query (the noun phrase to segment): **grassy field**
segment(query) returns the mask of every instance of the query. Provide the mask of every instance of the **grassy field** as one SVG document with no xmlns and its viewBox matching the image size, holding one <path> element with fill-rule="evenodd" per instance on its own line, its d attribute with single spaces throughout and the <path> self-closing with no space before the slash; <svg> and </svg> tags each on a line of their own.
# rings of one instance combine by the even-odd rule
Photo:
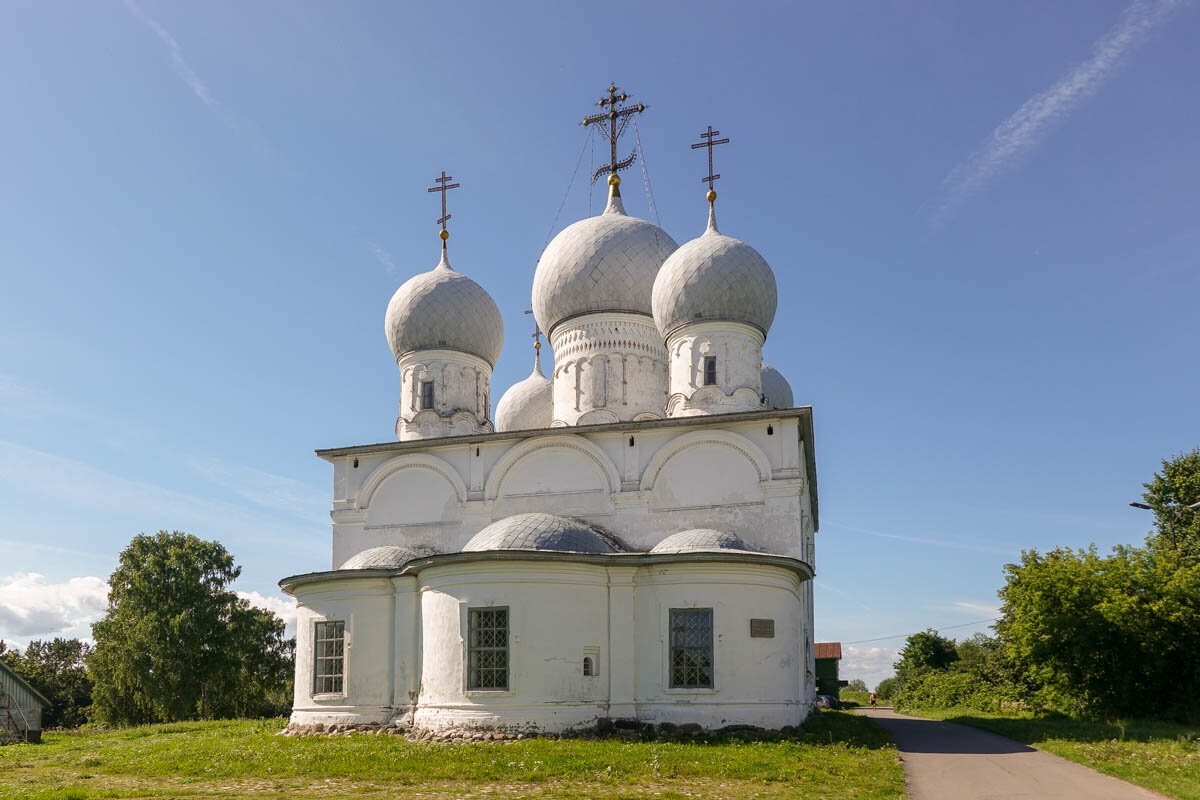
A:
<svg viewBox="0 0 1200 800">
<path fill-rule="evenodd" d="M 811 798 L 876 800 L 904 798 L 904 781 L 895 747 L 885 733 L 868 720 L 845 713 L 825 711 L 817 715 L 792 739 L 745 742 L 714 738 L 683 742 L 533 739 L 516 742 L 463 745 L 410 743 L 400 738 L 369 735 L 293 738 L 275 736 L 284 720 L 183 723 L 102 732 L 46 733 L 43 744 L 0 746 L 0 797 L 36 800 L 89 800 L 93 798 L 290 797 L 347 798 L 610 798 Z"/>
<path fill-rule="evenodd" d="M 904 710 L 904 712 L 978 727 L 1039 748 L 1105 773 L 1182 800 L 1200 800 L 1200 726 L 1149 720 L 1133 720 L 1117 723 L 1092 722 L 1061 717 L 1005 716 L 969 710 Z"/>
</svg>

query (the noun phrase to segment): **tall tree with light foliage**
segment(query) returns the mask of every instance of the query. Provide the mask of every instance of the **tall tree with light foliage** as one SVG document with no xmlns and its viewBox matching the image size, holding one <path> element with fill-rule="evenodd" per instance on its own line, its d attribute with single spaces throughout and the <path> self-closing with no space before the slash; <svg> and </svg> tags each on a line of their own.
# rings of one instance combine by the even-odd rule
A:
<svg viewBox="0 0 1200 800">
<path fill-rule="evenodd" d="M 105 617 L 93 626 L 95 649 L 87 661 L 93 684 L 93 716 L 100 721 L 122 724 L 259 715 L 281 712 L 293 670 L 293 642 L 284 638 L 284 623 L 272 613 L 252 606 L 227 588 L 242 572 L 220 542 L 202 540 L 187 533 L 159 531 L 156 535 L 137 535 L 120 555 L 119 565 L 110 578 L 109 606 Z"/>
</svg>

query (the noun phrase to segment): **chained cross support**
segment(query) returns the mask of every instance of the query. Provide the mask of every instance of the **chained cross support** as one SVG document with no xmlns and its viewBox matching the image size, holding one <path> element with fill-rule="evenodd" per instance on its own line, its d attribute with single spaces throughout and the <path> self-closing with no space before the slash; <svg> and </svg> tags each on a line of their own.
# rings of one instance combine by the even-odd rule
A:
<svg viewBox="0 0 1200 800">
<path fill-rule="evenodd" d="M 427 192 L 441 192 L 441 203 L 442 215 L 436 222 L 441 225 L 441 231 L 440 236 L 443 242 L 443 250 L 445 247 L 445 243 L 449 236 L 446 226 L 446 222 L 453 216 L 447 212 L 447 207 L 446 192 L 451 189 L 460 188 L 461 184 L 457 183 L 449 183 L 453 178 L 447 175 L 443 169 L 441 177 L 434 179 L 437 186 L 428 188 Z"/>
<path fill-rule="evenodd" d="M 618 159 L 618 140 L 633 113 L 642 113 L 647 108 L 644 104 L 640 104 L 618 108 L 619 104 L 623 103 L 629 99 L 627 93 L 618 90 L 615 84 L 610 84 L 608 97 L 602 98 L 596 104 L 607 110 L 586 117 L 580 124 L 584 126 L 601 123 L 601 130 L 610 143 L 610 164 L 596 170 L 592 177 L 593 184 L 605 171 L 615 176 L 618 171 L 625 169 L 633 164 L 637 155 L 636 149 L 630 156 L 623 160 Z M 603 127 L 606 121 L 609 128 Z"/>
<path fill-rule="evenodd" d="M 713 147 L 731 142 L 729 138 L 715 139 L 714 137 L 719 136 L 720 131 L 714 131 L 711 125 L 707 125 L 707 132 L 702 132 L 700 135 L 704 141 L 692 144 L 691 149 L 707 148 L 708 168 L 708 175 L 701 180 L 709 184 L 709 193 L 713 192 L 713 185 L 714 181 L 720 178 L 720 173 L 713 173 Z"/>
</svg>

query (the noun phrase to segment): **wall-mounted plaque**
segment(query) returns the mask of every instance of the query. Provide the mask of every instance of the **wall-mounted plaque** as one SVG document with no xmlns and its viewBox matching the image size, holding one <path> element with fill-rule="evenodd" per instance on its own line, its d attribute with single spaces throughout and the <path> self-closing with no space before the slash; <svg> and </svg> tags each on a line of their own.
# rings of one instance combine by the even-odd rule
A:
<svg viewBox="0 0 1200 800">
<path fill-rule="evenodd" d="M 774 638 L 774 619 L 750 619 L 750 634 L 752 638 Z"/>
</svg>

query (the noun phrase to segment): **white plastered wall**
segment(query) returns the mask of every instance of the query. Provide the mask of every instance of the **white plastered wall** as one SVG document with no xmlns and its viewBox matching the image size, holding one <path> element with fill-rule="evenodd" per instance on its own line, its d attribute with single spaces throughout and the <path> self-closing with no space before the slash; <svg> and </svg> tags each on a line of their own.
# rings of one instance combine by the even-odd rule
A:
<svg viewBox="0 0 1200 800">
<path fill-rule="evenodd" d="M 608 312 L 583 315 L 559 324 L 552 332 L 551 345 L 554 353 L 553 390 L 555 426 L 571 426 L 664 417 L 667 382 L 667 353 L 651 317 L 641 314 Z"/>
<path fill-rule="evenodd" d="M 491 366 L 484 360 L 461 351 L 447 350 L 422 350 L 402 355 L 397 362 L 401 377 L 399 412 L 396 424 L 396 437 L 402 441 L 489 432 L 493 429 L 490 420 L 490 388 Z M 420 388 L 423 381 L 432 381 L 434 385 L 434 409 L 420 408 Z"/>
<path fill-rule="evenodd" d="M 672 333 L 667 343 L 670 361 L 667 415 L 673 417 L 731 413 L 761 409 L 761 380 L 763 333 L 753 326 L 737 322 L 709 321 L 686 325 Z M 704 363 L 706 357 L 716 357 L 716 385 L 704 385 Z"/>
<path fill-rule="evenodd" d="M 806 666 L 804 644 L 811 631 L 810 585 L 792 570 L 768 564 L 720 563 L 595 564 L 566 561 L 483 561 L 428 565 L 415 577 L 335 580 L 308 585 L 297 592 L 301 610 L 297 646 L 297 692 L 293 723 L 380 722 L 411 719 L 418 727 L 440 730 L 455 727 L 556 731 L 589 725 L 599 718 L 635 718 L 651 722 L 698 723 L 710 729 L 733 723 L 775 728 L 801 723 L 812 702 L 811 658 Z M 671 608 L 712 608 L 714 681 L 712 688 L 672 689 L 669 673 L 669 617 Z M 466 681 L 468 609 L 504 606 L 509 609 L 509 686 L 502 690 L 469 690 Z M 346 690 L 343 697 L 311 696 L 312 629 L 319 619 L 344 619 L 347 631 Z M 750 637 L 750 619 L 772 620 L 774 637 Z M 595 658 L 595 674 L 583 675 L 583 657 Z"/>
</svg>

